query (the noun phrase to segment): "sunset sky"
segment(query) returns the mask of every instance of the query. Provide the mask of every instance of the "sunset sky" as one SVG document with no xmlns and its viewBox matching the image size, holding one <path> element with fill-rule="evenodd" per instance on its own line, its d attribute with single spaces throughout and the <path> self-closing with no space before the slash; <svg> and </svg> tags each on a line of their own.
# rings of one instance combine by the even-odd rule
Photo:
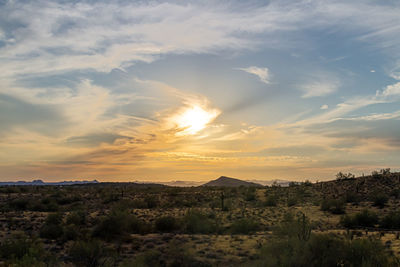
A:
<svg viewBox="0 0 400 267">
<path fill-rule="evenodd" d="M 0 1 L 0 181 L 43 179 L 47 181 L 94 179 L 101 181 L 159 181 L 180 180 L 197 181 L 214 179 L 222 175 L 246 179 L 328 180 L 334 178 L 338 171 L 360 174 L 386 167 L 400 171 L 400 1 L 308 1 L 81 1 Z"/>
</svg>

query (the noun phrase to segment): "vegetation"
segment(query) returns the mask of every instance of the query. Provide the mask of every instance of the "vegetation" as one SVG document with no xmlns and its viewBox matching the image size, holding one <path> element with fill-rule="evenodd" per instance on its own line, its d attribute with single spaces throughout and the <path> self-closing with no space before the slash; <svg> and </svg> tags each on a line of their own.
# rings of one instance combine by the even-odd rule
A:
<svg viewBox="0 0 400 267">
<path fill-rule="evenodd" d="M 372 175 L 356 178 L 348 177 L 327 182 L 311 183 L 292 183 L 287 187 L 276 186 L 266 187 L 202 187 L 180 188 L 126 184 L 105 184 L 57 187 L 53 186 L 0 187 L 0 266 L 241 266 L 399 266 L 397 258 L 400 254 L 400 192 L 400 174 L 385 171 L 377 171 L 378 178 Z"/>
</svg>

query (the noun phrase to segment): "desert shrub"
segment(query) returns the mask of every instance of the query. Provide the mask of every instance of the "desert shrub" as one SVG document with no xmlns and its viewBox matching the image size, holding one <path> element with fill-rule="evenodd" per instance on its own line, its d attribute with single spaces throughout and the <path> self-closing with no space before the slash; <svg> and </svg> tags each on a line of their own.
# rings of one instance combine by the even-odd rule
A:
<svg viewBox="0 0 400 267">
<path fill-rule="evenodd" d="M 322 266 L 326 267 L 347 266 L 398 266 L 398 260 L 387 252 L 382 244 L 377 240 L 363 239 L 347 240 L 331 234 L 313 234 L 309 240 L 305 241 L 301 241 L 297 239 L 291 239 L 285 240 L 279 239 L 275 239 L 268 243 L 261 249 L 259 265 L 266 266 L 281 266 L 316 267 Z"/>
<path fill-rule="evenodd" d="M 255 201 L 256 199 L 256 188 L 252 187 L 250 187 L 245 191 L 244 195 L 244 199 L 247 201 Z"/>
<path fill-rule="evenodd" d="M 27 199 L 16 199 L 12 201 L 11 201 L 9 205 L 10 205 L 10 208 L 14 210 L 21 211 L 27 210 L 29 202 L 29 200 Z"/>
<path fill-rule="evenodd" d="M 391 212 L 384 217 L 381 222 L 381 227 L 388 229 L 400 229 L 400 211 L 394 211 L 396 212 Z"/>
<path fill-rule="evenodd" d="M 156 230 L 162 232 L 172 232 L 177 229 L 177 222 L 175 218 L 171 216 L 165 216 L 157 219 L 155 223 Z"/>
<path fill-rule="evenodd" d="M 65 226 L 63 229 L 63 241 L 73 240 L 77 240 L 79 238 L 80 232 L 80 228 L 77 226 L 73 224 L 72 224 Z"/>
<path fill-rule="evenodd" d="M 290 238 L 295 238 L 301 240 L 308 240 L 310 236 L 312 228 L 312 225 L 308 218 L 302 213 L 300 212 L 296 214 L 292 213 L 293 212 L 284 213 L 284 217 L 280 224 L 274 228 L 273 232 L 275 236 Z"/>
<path fill-rule="evenodd" d="M 66 224 L 73 224 L 78 226 L 81 225 L 85 225 L 86 221 L 86 214 L 82 211 L 73 211 L 75 212 L 71 212 L 66 218 Z"/>
<path fill-rule="evenodd" d="M 336 174 L 336 179 L 339 180 L 345 180 L 354 179 L 355 177 L 355 175 L 350 173 L 346 173 L 348 174 L 340 172 Z"/>
<path fill-rule="evenodd" d="M 345 213 L 345 201 L 344 201 L 340 199 L 324 199 L 321 203 L 321 210 L 323 211 L 327 211 L 333 214 L 341 214 Z"/>
<path fill-rule="evenodd" d="M 63 216 L 59 213 L 52 213 L 54 214 L 49 214 L 43 226 L 41 227 L 40 232 L 40 237 L 48 239 L 56 239 L 60 238 L 63 234 L 63 228 L 61 225 Z"/>
<path fill-rule="evenodd" d="M 131 202 L 132 208 L 137 209 L 146 209 L 148 207 L 146 202 L 144 200 L 138 199 L 136 199 Z"/>
<path fill-rule="evenodd" d="M 183 219 L 184 231 L 193 234 L 208 234 L 217 231 L 217 227 L 215 222 L 206 215 L 202 213 L 199 211 L 193 210 L 189 210 Z"/>
<path fill-rule="evenodd" d="M 157 197 L 155 196 L 147 196 L 144 201 L 145 201 L 147 208 L 151 209 L 155 208 L 159 205 L 159 201 Z"/>
<path fill-rule="evenodd" d="M 400 197 L 400 188 L 395 188 L 397 189 L 393 189 L 390 194 L 390 196 L 395 197 L 393 198 L 399 199 Z"/>
<path fill-rule="evenodd" d="M 346 192 L 345 199 L 346 202 L 349 203 L 356 203 L 360 202 L 360 197 L 354 192 Z"/>
<path fill-rule="evenodd" d="M 287 200 L 287 206 L 290 207 L 294 206 L 298 203 L 298 199 L 296 197 L 292 196 L 293 197 L 289 197 Z"/>
<path fill-rule="evenodd" d="M 50 256 L 43 248 L 41 243 L 36 240 L 32 240 L 23 234 L 16 234 L 11 238 L 6 240 L 0 244 L 0 258 L 7 264 L 4 266 L 52 266 L 55 264 L 54 260 Z"/>
<path fill-rule="evenodd" d="M 40 230 L 40 237 L 48 239 L 56 239 L 60 238 L 63 234 L 63 228 L 61 225 L 45 224 Z"/>
<path fill-rule="evenodd" d="M 265 206 L 270 207 L 277 206 L 278 198 L 276 195 L 274 195 L 270 194 L 272 195 L 267 195 L 266 200 L 264 204 Z"/>
<path fill-rule="evenodd" d="M 166 265 L 163 259 L 162 260 L 162 255 L 159 251 L 153 250 L 149 250 L 145 252 L 140 254 L 133 259 L 128 259 L 123 261 L 120 265 L 122 267 L 128 267 L 132 266 L 143 267 L 155 267 L 164 266 Z"/>
<path fill-rule="evenodd" d="M 375 206 L 380 207 L 378 208 L 383 208 L 386 204 L 388 202 L 389 198 L 386 194 L 382 193 L 377 193 L 372 196 L 373 204 Z"/>
<path fill-rule="evenodd" d="M 60 213 L 52 213 L 48 215 L 45 221 L 46 224 L 53 224 L 57 225 L 61 224 L 63 219 L 63 215 Z"/>
<path fill-rule="evenodd" d="M 143 233 L 148 231 L 148 226 L 142 221 L 138 219 L 133 215 L 126 211 L 117 210 L 113 210 L 106 216 L 102 218 L 99 222 L 94 228 L 93 232 L 93 236 L 102 238 L 108 241 L 118 238 L 122 237 L 125 233 Z"/>
<path fill-rule="evenodd" d="M 89 241 L 78 241 L 74 242 L 68 252 L 71 262 L 78 266 L 107 266 L 106 262 L 112 267 L 113 259 L 107 255 L 110 254 L 109 248 L 108 250 L 103 243 L 97 240 L 91 240 Z"/>
<path fill-rule="evenodd" d="M 230 229 L 233 234 L 249 234 L 254 232 L 258 230 L 259 228 L 259 223 L 254 220 L 255 219 L 246 218 L 242 218 L 233 222 Z"/>
<path fill-rule="evenodd" d="M 367 227 L 374 227 L 378 222 L 378 216 L 373 212 L 366 209 L 358 213 L 357 213 L 353 215 L 347 215 L 342 217 L 341 219 L 341 223 L 344 227 L 348 228 Z"/>
</svg>

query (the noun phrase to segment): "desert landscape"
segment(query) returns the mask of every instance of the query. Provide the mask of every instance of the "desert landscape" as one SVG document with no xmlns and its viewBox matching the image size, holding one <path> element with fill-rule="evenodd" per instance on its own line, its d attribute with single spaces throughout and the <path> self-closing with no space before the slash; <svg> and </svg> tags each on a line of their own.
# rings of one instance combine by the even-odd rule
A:
<svg viewBox="0 0 400 267">
<path fill-rule="evenodd" d="M 0 0 L 0 267 L 209 267 L 400 267 L 400 1 L 356 0 L 90 0 Z"/>
<path fill-rule="evenodd" d="M 198 187 L 173 187 L 157 184 L 117 183 L 97 183 L 93 184 L 0 186 L 1 215 L 0 249 L 1 265 L 8 266 L 209 266 L 336 266 L 338 261 L 344 266 L 398 266 L 400 253 L 400 173 L 391 173 L 387 168 L 368 176 L 360 177 L 339 173 L 336 180 L 316 183 L 306 182 L 291 183 L 286 188 L 278 185 L 264 186 L 224 176 Z"/>
</svg>

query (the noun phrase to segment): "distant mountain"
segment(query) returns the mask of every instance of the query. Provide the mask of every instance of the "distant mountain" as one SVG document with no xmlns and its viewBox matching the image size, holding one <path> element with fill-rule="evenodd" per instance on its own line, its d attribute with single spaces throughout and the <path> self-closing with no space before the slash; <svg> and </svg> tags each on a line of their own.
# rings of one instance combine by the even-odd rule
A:
<svg viewBox="0 0 400 267">
<path fill-rule="evenodd" d="M 203 184 L 205 182 L 188 181 L 172 181 L 168 182 L 158 182 L 160 183 L 168 186 L 179 187 L 186 187 L 199 186 Z"/>
<path fill-rule="evenodd" d="M 34 180 L 30 182 L 28 181 L 6 182 L 0 182 L 0 186 L 29 186 L 35 185 L 35 186 L 54 185 L 67 185 L 86 184 L 95 184 L 100 183 L 96 180 L 93 180 L 89 181 L 85 180 L 81 181 L 72 181 L 52 182 L 44 182 L 41 180 Z"/>
<path fill-rule="evenodd" d="M 202 185 L 203 186 L 223 187 L 237 187 L 241 186 L 252 187 L 261 187 L 262 185 L 256 183 L 244 181 L 239 179 L 222 176 L 215 180 L 213 180 Z"/>
<path fill-rule="evenodd" d="M 260 184 L 264 186 L 270 186 L 275 185 L 285 187 L 289 186 L 290 183 L 297 183 L 299 182 L 295 182 L 286 180 L 273 179 L 275 180 L 246 180 L 246 181 Z"/>
</svg>

